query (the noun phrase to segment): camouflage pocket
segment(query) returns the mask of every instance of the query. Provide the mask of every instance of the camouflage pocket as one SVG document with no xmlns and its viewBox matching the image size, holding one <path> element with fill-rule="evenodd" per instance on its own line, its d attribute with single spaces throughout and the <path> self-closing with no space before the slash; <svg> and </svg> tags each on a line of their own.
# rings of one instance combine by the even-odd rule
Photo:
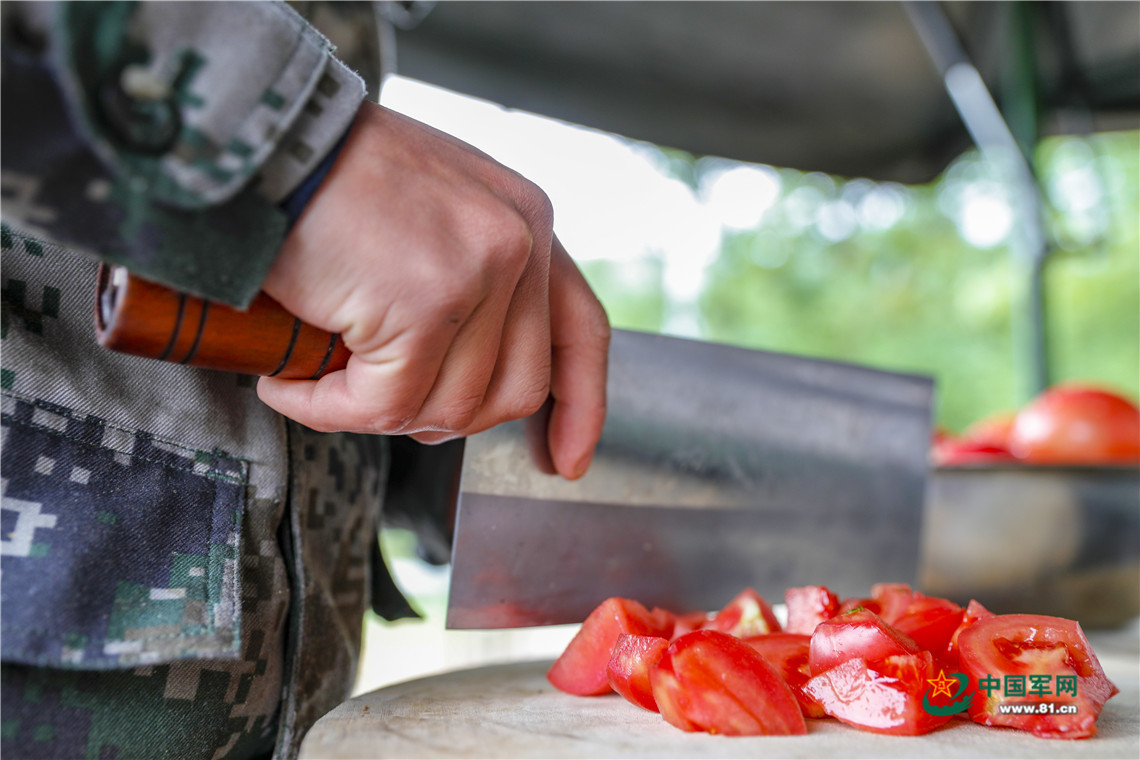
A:
<svg viewBox="0 0 1140 760">
<path fill-rule="evenodd" d="M 3 452 L 2 538 L 0 545 L 3 657 L 4 663 L 93 670 L 165 663 L 187 658 L 231 658 L 240 654 L 240 535 L 248 481 L 248 463 L 219 451 L 196 450 L 59 406 L 4 390 L 2 401 Z"/>
</svg>

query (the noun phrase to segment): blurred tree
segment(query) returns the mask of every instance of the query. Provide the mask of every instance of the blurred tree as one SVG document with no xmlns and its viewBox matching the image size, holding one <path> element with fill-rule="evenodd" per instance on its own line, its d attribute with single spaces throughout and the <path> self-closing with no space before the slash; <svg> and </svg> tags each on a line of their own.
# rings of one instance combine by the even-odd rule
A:
<svg viewBox="0 0 1140 760">
<path fill-rule="evenodd" d="M 912 188 L 780 169 L 780 194 L 754 228 L 725 231 L 719 256 L 707 270 L 698 303 L 702 338 L 749 347 L 856 362 L 888 369 L 933 375 L 938 382 L 937 423 L 954 431 L 987 414 L 1020 404 L 1010 312 L 1025 284 L 1006 247 L 1011 219 L 1004 192 L 975 152 L 961 157 L 934 184 Z M 1140 132 L 1045 140 L 1039 148 L 1039 164 L 1051 206 L 1048 216 L 1058 247 L 1045 273 L 1049 343 L 1053 377 L 1099 382 L 1137 398 L 1140 386 Z M 588 261 L 583 267 L 617 327 L 661 332 L 674 306 L 662 295 L 660 259 L 647 258 L 634 265 Z M 686 156 L 672 150 L 663 154 L 669 176 L 688 175 L 677 166 Z M 701 161 L 694 161 L 691 185 L 701 185 Z"/>
</svg>

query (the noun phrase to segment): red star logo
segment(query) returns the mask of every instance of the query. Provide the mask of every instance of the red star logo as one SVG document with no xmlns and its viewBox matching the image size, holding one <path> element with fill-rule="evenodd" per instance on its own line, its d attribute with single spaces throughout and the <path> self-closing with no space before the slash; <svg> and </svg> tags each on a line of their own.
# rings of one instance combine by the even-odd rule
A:
<svg viewBox="0 0 1140 760">
<path fill-rule="evenodd" d="M 953 696 L 952 687 L 957 687 L 958 683 L 956 679 L 946 677 L 944 670 L 940 670 L 939 675 L 937 679 L 926 679 L 933 689 L 929 696 L 933 698 L 938 696 L 944 694 L 949 698 Z"/>
</svg>

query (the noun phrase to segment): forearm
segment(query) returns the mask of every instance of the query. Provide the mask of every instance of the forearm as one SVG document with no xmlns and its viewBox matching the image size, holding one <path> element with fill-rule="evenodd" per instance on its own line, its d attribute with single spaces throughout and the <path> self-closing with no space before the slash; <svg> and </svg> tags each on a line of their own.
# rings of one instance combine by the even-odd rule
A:
<svg viewBox="0 0 1140 760">
<path fill-rule="evenodd" d="M 5 219 L 36 234 L 126 265 L 144 276 L 216 300 L 243 306 L 257 292 L 286 234 L 286 218 L 280 204 L 311 174 L 348 128 L 365 92 L 360 79 L 331 56 L 331 46 L 285 5 L 258 3 L 157 3 L 132 6 L 76 3 L 30 12 L 32 34 L 12 35 L 12 23 L 5 23 L 3 81 L 3 166 Z M 39 49 L 19 41 L 41 32 L 47 44 Z M 6 2 L 5 16 L 28 10 Z"/>
</svg>

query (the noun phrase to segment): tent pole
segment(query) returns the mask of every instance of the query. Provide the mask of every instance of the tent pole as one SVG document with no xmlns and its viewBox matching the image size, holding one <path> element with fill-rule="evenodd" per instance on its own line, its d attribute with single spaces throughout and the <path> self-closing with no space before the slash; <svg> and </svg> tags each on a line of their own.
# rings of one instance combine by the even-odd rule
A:
<svg viewBox="0 0 1140 760">
<path fill-rule="evenodd" d="M 982 154 L 1012 191 L 1016 235 L 1011 247 L 1015 271 L 1024 284 L 1021 303 L 1014 307 L 1013 317 L 1016 364 L 1026 371 L 1020 403 L 1037 394 L 1049 384 L 1043 279 L 1045 265 L 1050 249 L 1043 216 L 1044 202 L 1030 158 L 1036 142 L 1037 118 L 1035 102 L 1026 107 L 1026 99 L 1034 99 L 1032 45 L 1031 15 L 1018 14 L 1014 88 L 1018 99 L 1012 108 L 1021 137 L 1030 144 L 1020 144 L 977 70 L 970 60 L 939 3 L 909 0 L 904 6 L 964 125 Z"/>
</svg>

